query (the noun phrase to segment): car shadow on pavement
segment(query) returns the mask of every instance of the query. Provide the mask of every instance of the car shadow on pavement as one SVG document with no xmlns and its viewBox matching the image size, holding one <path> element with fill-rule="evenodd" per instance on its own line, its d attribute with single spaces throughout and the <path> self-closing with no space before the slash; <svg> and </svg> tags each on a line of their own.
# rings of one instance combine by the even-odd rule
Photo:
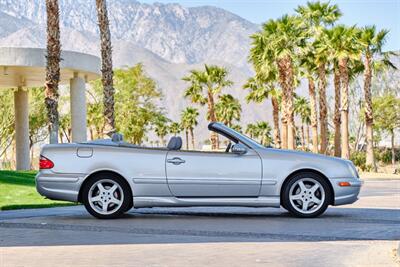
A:
<svg viewBox="0 0 400 267">
<path fill-rule="evenodd" d="M 0 246 L 33 246 L 82 245 L 131 244 L 180 243 L 224 242 L 279 242 L 324 241 L 369 240 L 400 240 L 400 209 L 352 208 L 333 207 L 320 217 L 312 219 L 294 218 L 282 209 L 260 208 L 218 208 L 157 208 L 132 210 L 122 218 L 113 220 L 99 220 L 92 217 L 81 209 L 74 213 L 51 216 L 30 217 L 0 220 Z"/>
</svg>

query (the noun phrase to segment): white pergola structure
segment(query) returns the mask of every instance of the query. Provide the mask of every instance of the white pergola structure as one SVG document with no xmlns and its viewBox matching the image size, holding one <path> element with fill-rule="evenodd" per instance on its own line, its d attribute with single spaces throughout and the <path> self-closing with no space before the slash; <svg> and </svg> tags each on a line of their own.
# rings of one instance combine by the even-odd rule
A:
<svg viewBox="0 0 400 267">
<path fill-rule="evenodd" d="M 16 170 L 26 170 L 30 169 L 29 143 L 29 118 L 28 95 L 28 89 L 34 87 L 43 87 L 45 82 L 46 54 L 46 50 L 37 48 L 24 48 L 0 47 L 0 88 L 14 89 L 15 119 L 16 157 Z M 61 55 L 60 72 L 60 85 L 65 84 L 70 84 L 70 90 L 71 122 L 72 130 L 72 142 L 78 142 L 86 141 L 87 130 L 86 127 L 86 82 L 100 77 L 100 59 L 96 56 L 69 51 L 62 51 Z"/>
</svg>

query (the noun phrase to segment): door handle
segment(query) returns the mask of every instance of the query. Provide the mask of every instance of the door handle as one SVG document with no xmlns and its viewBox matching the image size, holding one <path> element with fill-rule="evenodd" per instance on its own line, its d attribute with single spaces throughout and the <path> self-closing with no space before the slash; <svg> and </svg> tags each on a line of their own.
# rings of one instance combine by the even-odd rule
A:
<svg viewBox="0 0 400 267">
<path fill-rule="evenodd" d="M 175 157 L 171 159 L 167 159 L 167 162 L 170 163 L 174 164 L 175 165 L 179 165 L 186 162 L 184 161 L 186 160 L 182 160 L 182 159 L 178 157 Z"/>
</svg>

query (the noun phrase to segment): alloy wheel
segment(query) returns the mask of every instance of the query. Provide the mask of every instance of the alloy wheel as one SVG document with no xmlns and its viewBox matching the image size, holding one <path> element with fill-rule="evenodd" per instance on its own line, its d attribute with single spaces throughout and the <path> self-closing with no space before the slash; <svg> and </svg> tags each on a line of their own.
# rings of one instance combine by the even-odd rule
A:
<svg viewBox="0 0 400 267">
<path fill-rule="evenodd" d="M 290 188 L 289 195 L 289 199 L 291 204 L 294 209 L 303 214 L 310 214 L 315 212 L 319 210 L 323 205 L 326 197 L 325 191 L 323 187 L 319 182 L 312 178 L 301 178 L 294 183 Z"/>
<path fill-rule="evenodd" d="M 124 194 L 122 188 L 116 181 L 109 179 L 101 179 L 93 184 L 89 190 L 88 194 L 88 198 L 90 206 L 98 213 L 104 215 L 109 215 L 119 210 L 124 200 Z"/>
</svg>

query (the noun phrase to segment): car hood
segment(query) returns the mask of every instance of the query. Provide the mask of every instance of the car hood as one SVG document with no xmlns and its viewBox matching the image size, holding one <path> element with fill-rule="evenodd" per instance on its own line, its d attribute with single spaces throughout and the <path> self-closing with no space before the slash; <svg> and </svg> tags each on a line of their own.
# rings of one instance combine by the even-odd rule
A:
<svg viewBox="0 0 400 267">
<path fill-rule="evenodd" d="M 293 150 L 278 149 L 270 148 L 265 148 L 260 150 L 266 153 L 271 153 L 292 158 L 301 159 L 308 159 L 313 160 L 317 159 L 319 160 L 336 162 L 341 163 L 353 163 L 349 160 L 336 157 L 319 154 L 308 152 Z"/>
</svg>

